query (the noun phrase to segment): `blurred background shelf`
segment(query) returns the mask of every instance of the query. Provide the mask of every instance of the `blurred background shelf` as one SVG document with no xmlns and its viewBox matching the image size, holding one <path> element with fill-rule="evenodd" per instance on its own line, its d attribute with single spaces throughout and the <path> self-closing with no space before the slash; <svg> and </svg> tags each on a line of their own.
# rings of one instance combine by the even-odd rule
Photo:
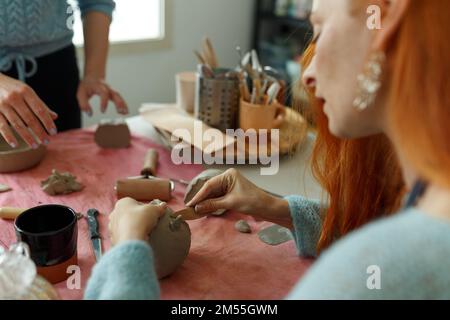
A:
<svg viewBox="0 0 450 320">
<path fill-rule="evenodd" d="M 256 0 L 255 19 L 253 37 L 253 46 L 257 51 L 263 64 L 268 65 L 278 70 L 285 81 L 292 87 L 300 77 L 301 72 L 299 62 L 302 53 L 312 38 L 312 28 L 308 19 L 312 4 L 312 0 Z M 291 104 L 291 95 L 288 95 L 287 103 Z"/>
</svg>

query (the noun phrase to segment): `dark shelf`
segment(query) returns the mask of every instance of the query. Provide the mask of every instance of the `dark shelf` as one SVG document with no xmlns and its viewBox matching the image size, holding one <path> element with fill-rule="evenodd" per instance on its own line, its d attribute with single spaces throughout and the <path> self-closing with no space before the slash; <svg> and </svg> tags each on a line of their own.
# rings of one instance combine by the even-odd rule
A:
<svg viewBox="0 0 450 320">
<path fill-rule="evenodd" d="M 269 21 L 274 23 L 283 24 L 291 26 L 295 28 L 309 28 L 311 27 L 310 23 L 308 19 L 303 19 L 287 16 L 277 16 L 273 14 L 269 13 L 263 13 L 260 17 L 261 21 Z"/>
<path fill-rule="evenodd" d="M 308 44 L 312 37 L 312 27 L 308 19 L 303 19 L 288 15 L 284 16 L 275 15 L 275 7 L 276 0 L 256 0 L 253 40 L 253 46 L 257 51 L 263 64 L 272 66 L 279 71 L 285 81 L 290 85 L 296 76 L 293 72 L 292 65 L 288 68 L 288 62 L 293 61 L 297 61 Z"/>
</svg>

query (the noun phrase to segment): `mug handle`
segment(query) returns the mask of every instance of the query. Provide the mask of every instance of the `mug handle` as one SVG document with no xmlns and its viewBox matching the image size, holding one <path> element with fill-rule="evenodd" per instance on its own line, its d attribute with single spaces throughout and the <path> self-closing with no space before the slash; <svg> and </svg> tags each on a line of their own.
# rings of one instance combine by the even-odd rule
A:
<svg viewBox="0 0 450 320">
<path fill-rule="evenodd" d="M 276 106 L 275 120 L 274 118 L 273 127 L 275 128 L 279 128 L 283 123 L 285 119 L 286 113 L 286 107 L 278 103 L 276 103 L 275 108 Z"/>
</svg>

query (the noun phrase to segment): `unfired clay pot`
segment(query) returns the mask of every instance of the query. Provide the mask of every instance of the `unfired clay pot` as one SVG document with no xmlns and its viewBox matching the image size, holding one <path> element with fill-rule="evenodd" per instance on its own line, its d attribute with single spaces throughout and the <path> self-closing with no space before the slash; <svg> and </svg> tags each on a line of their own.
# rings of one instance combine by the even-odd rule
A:
<svg viewBox="0 0 450 320">
<path fill-rule="evenodd" d="M 23 171 L 34 167 L 41 162 L 45 155 L 47 150 L 45 146 L 41 145 L 36 149 L 30 148 L 16 133 L 16 138 L 19 144 L 17 148 L 13 148 L 0 136 L 0 173 L 10 173 Z"/>
<path fill-rule="evenodd" d="M 149 243 L 153 250 L 155 261 L 156 272 L 159 279 L 165 278 L 175 272 L 178 267 L 181 266 L 188 255 L 191 243 L 191 232 L 188 224 L 183 220 L 173 216 L 174 212 L 168 207 L 165 214 L 160 219 L 157 226 L 152 232 L 149 238 Z M 152 204 L 157 204 L 161 201 L 153 201 Z"/>
<path fill-rule="evenodd" d="M 210 179 L 223 173 L 221 170 L 213 169 L 209 169 L 204 171 L 197 176 L 193 179 L 191 181 L 186 189 L 186 191 L 184 199 L 184 203 L 187 204 L 200 190 L 206 182 Z M 227 210 L 219 210 L 215 212 L 214 211 L 213 215 L 219 216 L 224 214 Z"/>
</svg>

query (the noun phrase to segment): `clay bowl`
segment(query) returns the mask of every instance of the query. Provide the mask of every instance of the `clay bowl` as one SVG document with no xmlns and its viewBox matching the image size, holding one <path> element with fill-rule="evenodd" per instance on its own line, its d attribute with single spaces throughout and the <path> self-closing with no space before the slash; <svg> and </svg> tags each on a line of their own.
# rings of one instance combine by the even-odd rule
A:
<svg viewBox="0 0 450 320">
<path fill-rule="evenodd" d="M 8 143 L 0 136 L 0 173 L 10 173 L 23 171 L 34 167 L 40 163 L 44 157 L 47 150 L 45 146 L 41 145 L 35 150 L 27 146 L 27 145 L 16 133 L 16 137 L 19 145 L 15 148 L 10 147 Z"/>
</svg>

